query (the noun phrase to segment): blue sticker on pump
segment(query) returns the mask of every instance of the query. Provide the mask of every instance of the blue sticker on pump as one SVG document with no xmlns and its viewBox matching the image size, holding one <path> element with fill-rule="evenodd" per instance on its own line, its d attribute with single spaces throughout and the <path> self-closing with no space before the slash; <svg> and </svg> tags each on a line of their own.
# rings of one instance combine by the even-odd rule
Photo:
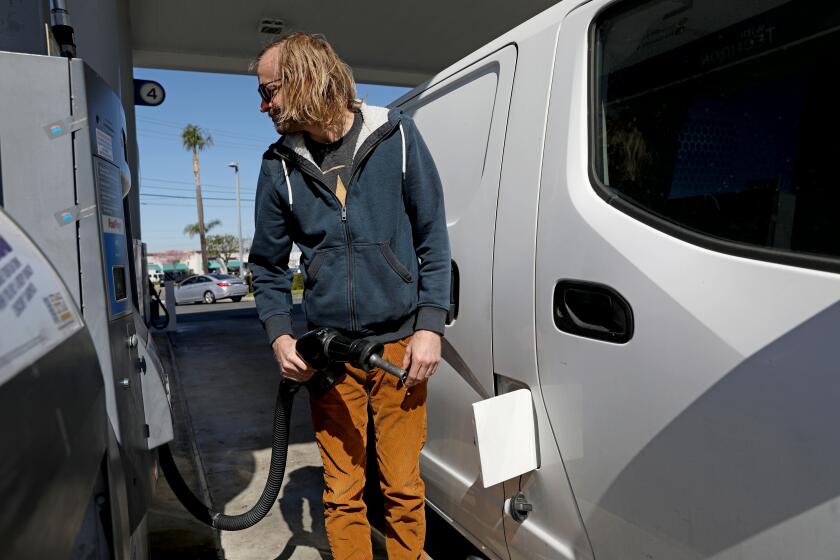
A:
<svg viewBox="0 0 840 560">
<path fill-rule="evenodd" d="M 126 277 L 128 260 L 127 256 L 125 235 L 103 231 L 103 245 L 105 261 L 105 272 L 110 306 L 111 316 L 121 315 L 129 310 L 126 287 L 127 283 Z"/>
<path fill-rule="evenodd" d="M 54 139 L 59 138 L 71 132 L 81 129 L 86 123 L 87 119 L 84 117 L 74 120 L 72 116 L 58 121 L 48 124 L 43 127 L 46 133 L 50 139 Z"/>
<path fill-rule="evenodd" d="M 123 204 L 119 170 L 111 164 L 97 157 L 96 171 L 103 252 L 105 269 L 104 271 L 108 292 L 109 305 L 112 317 L 120 315 L 130 310 L 127 294 L 128 278 L 128 259 L 125 222 L 123 218 Z"/>
</svg>

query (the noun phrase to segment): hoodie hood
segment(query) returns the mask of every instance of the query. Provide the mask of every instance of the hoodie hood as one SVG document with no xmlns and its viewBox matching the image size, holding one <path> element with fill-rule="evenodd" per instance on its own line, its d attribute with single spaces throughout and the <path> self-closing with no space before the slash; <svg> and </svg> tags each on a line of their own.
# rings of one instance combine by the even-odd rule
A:
<svg viewBox="0 0 840 560">
<path fill-rule="evenodd" d="M 354 151 L 354 160 L 367 140 L 372 139 L 380 132 L 390 130 L 400 119 L 402 112 L 398 110 L 392 111 L 384 107 L 372 106 L 362 103 L 359 110 L 362 116 L 362 125 Z M 298 132 L 285 135 L 281 142 L 280 146 L 291 151 L 299 157 L 319 169 L 306 145 L 304 133 Z"/>
</svg>

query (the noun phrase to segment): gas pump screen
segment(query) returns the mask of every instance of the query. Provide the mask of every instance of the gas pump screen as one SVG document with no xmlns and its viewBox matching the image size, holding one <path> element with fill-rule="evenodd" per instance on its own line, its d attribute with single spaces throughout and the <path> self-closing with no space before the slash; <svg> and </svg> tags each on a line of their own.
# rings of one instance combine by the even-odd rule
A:
<svg viewBox="0 0 840 560">
<path fill-rule="evenodd" d="M 127 297 L 125 274 L 125 266 L 113 266 L 112 269 L 113 280 L 115 300 L 119 302 L 126 299 Z"/>
</svg>

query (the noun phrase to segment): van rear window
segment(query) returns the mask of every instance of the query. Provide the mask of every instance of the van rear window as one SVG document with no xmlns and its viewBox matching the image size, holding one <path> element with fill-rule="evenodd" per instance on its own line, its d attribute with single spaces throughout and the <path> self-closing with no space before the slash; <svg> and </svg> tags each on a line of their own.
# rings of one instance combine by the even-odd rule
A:
<svg viewBox="0 0 840 560">
<path fill-rule="evenodd" d="M 668 227 L 735 245 L 760 249 L 754 256 L 775 260 L 775 253 L 814 257 L 817 269 L 840 256 L 840 180 L 837 164 L 840 159 L 840 108 L 834 86 L 840 69 L 840 4 L 836 2 L 757 0 L 746 2 L 727 0 L 650 0 L 642 2 L 619 2 L 600 14 L 593 25 L 592 158 L 595 177 L 603 194 L 614 195 L 667 232 Z"/>
</svg>

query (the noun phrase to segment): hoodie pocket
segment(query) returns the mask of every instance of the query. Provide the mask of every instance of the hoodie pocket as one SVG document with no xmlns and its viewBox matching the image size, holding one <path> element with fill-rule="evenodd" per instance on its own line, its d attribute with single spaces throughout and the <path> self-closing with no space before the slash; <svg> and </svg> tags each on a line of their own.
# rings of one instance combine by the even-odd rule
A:
<svg viewBox="0 0 840 560">
<path fill-rule="evenodd" d="M 401 263 L 393 252 L 388 242 L 381 242 L 379 245 L 381 252 L 388 263 L 397 274 L 406 282 L 411 282 L 413 279 L 412 275 L 408 269 Z"/>
<path fill-rule="evenodd" d="M 349 310 L 348 289 L 347 258 L 343 247 L 338 247 L 318 251 L 306 268 L 305 296 L 307 320 L 313 325 L 338 327 L 349 329 L 351 325 Z"/>
<path fill-rule="evenodd" d="M 417 298 L 417 287 L 412 274 L 398 259 L 386 241 L 381 243 L 357 244 L 353 247 L 354 254 L 353 265 L 355 304 L 359 327 L 366 327 L 380 323 L 404 319 L 415 310 Z"/>
</svg>

